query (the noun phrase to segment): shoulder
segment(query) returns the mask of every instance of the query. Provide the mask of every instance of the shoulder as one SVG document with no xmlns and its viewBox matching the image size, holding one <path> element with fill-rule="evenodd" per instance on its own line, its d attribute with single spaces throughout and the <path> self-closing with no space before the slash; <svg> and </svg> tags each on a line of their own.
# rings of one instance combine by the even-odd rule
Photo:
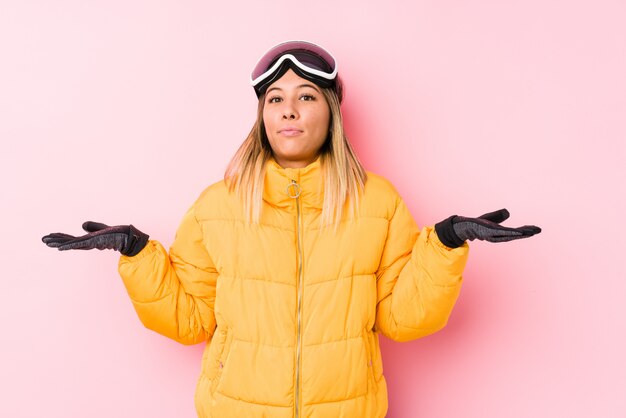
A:
<svg viewBox="0 0 626 418">
<path fill-rule="evenodd" d="M 373 172 L 367 171 L 367 181 L 365 186 L 365 190 L 382 198 L 390 198 L 395 199 L 400 197 L 398 192 L 393 184 L 389 180 L 382 176 Z"/>
<path fill-rule="evenodd" d="M 228 186 L 224 180 L 220 180 L 206 187 L 200 194 L 196 202 L 197 203 L 201 203 L 206 200 L 214 197 L 218 197 L 225 196 L 229 193 Z"/>
<path fill-rule="evenodd" d="M 361 201 L 362 205 L 369 215 L 390 219 L 395 212 L 397 207 L 402 200 L 397 190 L 389 180 L 382 176 L 367 170 L 367 179 Z"/>
<path fill-rule="evenodd" d="M 231 192 L 226 182 L 222 180 L 207 186 L 200 194 L 194 203 L 192 207 L 198 220 L 213 218 L 231 218 L 235 212 L 239 207 L 239 201 L 234 192 Z"/>
</svg>

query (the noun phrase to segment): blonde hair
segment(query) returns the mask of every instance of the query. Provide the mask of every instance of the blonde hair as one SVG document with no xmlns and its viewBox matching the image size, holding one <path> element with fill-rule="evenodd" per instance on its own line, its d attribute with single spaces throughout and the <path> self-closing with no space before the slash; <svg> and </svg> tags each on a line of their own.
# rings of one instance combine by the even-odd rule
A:
<svg viewBox="0 0 626 418">
<path fill-rule="evenodd" d="M 342 217 L 344 205 L 348 203 L 354 214 L 358 209 L 359 196 L 363 190 L 367 177 L 366 173 L 350 144 L 344 131 L 340 103 L 343 95 L 341 82 L 338 78 L 336 88 L 321 88 L 322 92 L 329 106 L 331 118 L 330 123 L 329 136 L 319 152 L 320 164 L 324 181 L 324 198 L 320 225 L 337 227 Z M 224 176 L 230 190 L 238 194 L 242 200 L 244 211 L 249 222 L 256 223 L 260 221 L 262 206 L 266 164 L 272 157 L 272 150 L 266 135 L 263 119 L 263 114 L 265 94 L 259 97 L 257 112 L 257 119 L 250 132 L 229 163 Z"/>
</svg>

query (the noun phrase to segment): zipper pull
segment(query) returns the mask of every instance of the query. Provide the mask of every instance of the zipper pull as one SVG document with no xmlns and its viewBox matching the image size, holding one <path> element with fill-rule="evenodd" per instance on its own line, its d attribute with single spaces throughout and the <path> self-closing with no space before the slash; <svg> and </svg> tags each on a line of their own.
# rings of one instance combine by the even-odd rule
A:
<svg viewBox="0 0 626 418">
<path fill-rule="evenodd" d="M 294 180 L 292 180 L 292 182 L 288 185 L 286 189 L 286 193 L 290 198 L 297 199 L 300 195 L 301 192 L 299 184 Z"/>
</svg>

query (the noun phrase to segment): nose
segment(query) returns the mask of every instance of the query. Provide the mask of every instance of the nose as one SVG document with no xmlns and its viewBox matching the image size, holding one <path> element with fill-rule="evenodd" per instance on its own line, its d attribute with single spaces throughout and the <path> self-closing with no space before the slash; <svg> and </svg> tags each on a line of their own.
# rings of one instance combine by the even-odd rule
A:
<svg viewBox="0 0 626 418">
<path fill-rule="evenodd" d="M 298 116 L 297 110 L 293 104 L 287 101 L 285 101 L 282 118 L 286 120 L 293 120 L 297 118 Z"/>
<path fill-rule="evenodd" d="M 295 112 L 291 109 L 283 111 L 283 115 L 282 118 L 288 120 L 292 120 L 296 118 Z"/>
</svg>

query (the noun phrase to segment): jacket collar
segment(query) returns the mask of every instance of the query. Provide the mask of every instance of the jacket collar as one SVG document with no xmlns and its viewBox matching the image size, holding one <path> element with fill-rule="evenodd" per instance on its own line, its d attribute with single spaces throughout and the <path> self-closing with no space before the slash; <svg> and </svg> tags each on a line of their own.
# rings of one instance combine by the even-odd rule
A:
<svg viewBox="0 0 626 418">
<path fill-rule="evenodd" d="M 324 193 L 323 194 L 324 186 L 323 177 L 319 158 L 305 167 L 301 168 L 282 168 L 273 158 L 268 161 L 266 168 L 265 181 L 263 199 L 267 202 L 275 206 L 283 208 L 288 208 L 293 207 L 295 199 L 288 194 L 295 196 L 299 188 L 299 196 L 301 200 L 303 208 L 310 207 L 321 209 L 323 205 Z M 293 181 L 297 182 L 298 186 L 291 186 Z"/>
</svg>

